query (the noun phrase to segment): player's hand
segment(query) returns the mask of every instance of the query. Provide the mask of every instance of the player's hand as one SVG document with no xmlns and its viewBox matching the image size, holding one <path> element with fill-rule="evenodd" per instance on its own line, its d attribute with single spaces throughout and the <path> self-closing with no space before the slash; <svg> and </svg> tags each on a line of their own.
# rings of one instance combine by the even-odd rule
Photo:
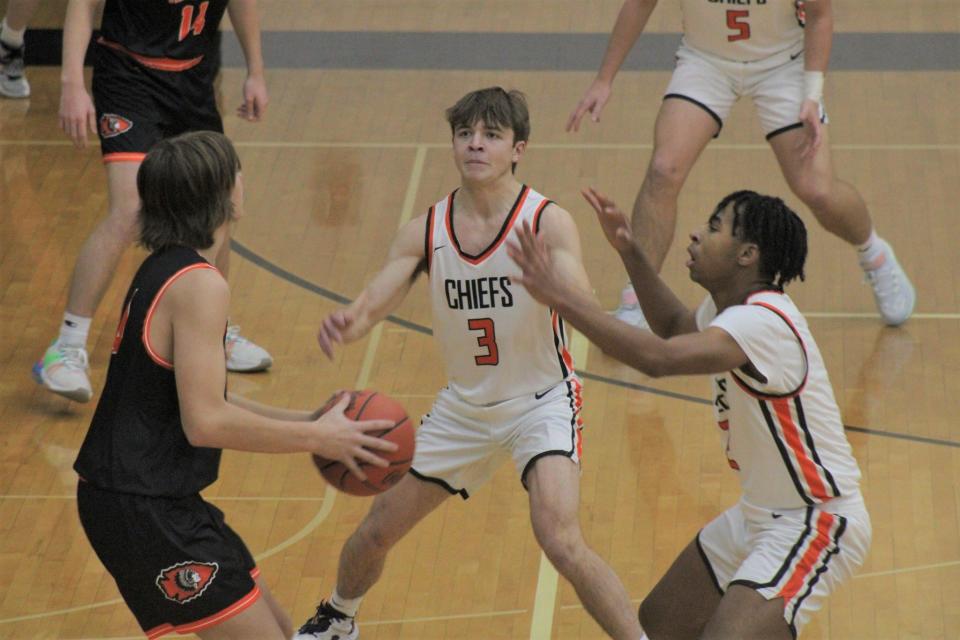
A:
<svg viewBox="0 0 960 640">
<path fill-rule="evenodd" d="M 345 343 L 344 334 L 353 324 L 354 319 L 351 313 L 346 310 L 338 310 L 326 317 L 318 330 L 317 337 L 318 342 L 321 348 L 331 361 L 334 357 L 334 345 Z"/>
<path fill-rule="evenodd" d="M 595 123 L 599 122 L 599 118 L 600 114 L 611 95 L 611 83 L 597 79 L 592 84 L 569 117 L 566 126 L 566 132 L 579 131 L 579 126 L 581 121 L 585 114 L 590 113 L 590 119 Z"/>
<path fill-rule="evenodd" d="M 344 393 L 332 407 L 315 421 L 319 431 L 319 441 L 314 453 L 327 459 L 341 462 L 361 481 L 367 480 L 360 464 L 367 464 L 385 468 L 390 465 L 388 461 L 376 455 L 375 451 L 392 452 L 398 449 L 398 444 L 381 438 L 365 434 L 372 430 L 383 430 L 392 427 L 394 423 L 389 420 L 352 421 L 343 414 L 350 401 L 350 393 Z"/>
<path fill-rule="evenodd" d="M 87 130 L 95 136 L 97 132 L 96 110 L 90 97 L 82 83 L 63 83 L 59 111 L 59 119 L 60 127 L 73 141 L 76 148 L 84 148 L 87 143 Z"/>
<path fill-rule="evenodd" d="M 623 211 L 610 199 L 591 186 L 580 192 L 596 212 L 597 218 L 606 237 L 611 246 L 621 254 L 634 248 L 634 240 L 629 219 Z"/>
<path fill-rule="evenodd" d="M 800 113 L 799 118 L 802 125 L 803 134 L 798 145 L 798 149 L 801 158 L 805 159 L 813 156 L 821 144 L 822 138 L 822 126 L 819 102 L 807 99 L 803 102 Z"/>
<path fill-rule="evenodd" d="M 255 74 L 253 75 L 248 75 L 243 86 L 243 96 L 244 102 L 237 108 L 237 115 L 246 120 L 252 122 L 257 122 L 261 120 L 265 114 L 269 101 L 265 80 L 263 75 Z"/>
<path fill-rule="evenodd" d="M 554 267 L 547 247 L 541 238 L 534 233 L 528 221 L 524 221 L 522 227 L 517 230 L 515 237 L 508 241 L 508 253 L 521 270 L 521 275 L 511 276 L 511 280 L 524 286 L 534 299 L 548 307 L 555 307 L 568 296 L 568 291 Z"/>
</svg>

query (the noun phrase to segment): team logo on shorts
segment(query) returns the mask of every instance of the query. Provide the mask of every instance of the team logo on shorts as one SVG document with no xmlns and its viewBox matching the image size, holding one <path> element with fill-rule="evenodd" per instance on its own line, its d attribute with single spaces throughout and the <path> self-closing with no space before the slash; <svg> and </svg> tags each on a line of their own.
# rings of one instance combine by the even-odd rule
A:
<svg viewBox="0 0 960 640">
<path fill-rule="evenodd" d="M 172 566 L 162 570 L 156 579 L 156 583 L 167 599 L 183 604 L 188 602 L 200 596 L 213 581 L 218 571 L 218 564 L 191 561 L 187 561 Z"/>
<path fill-rule="evenodd" d="M 106 113 L 101 116 L 99 124 L 100 133 L 103 138 L 110 138 L 125 133 L 133 127 L 132 121 L 119 115 Z"/>
</svg>

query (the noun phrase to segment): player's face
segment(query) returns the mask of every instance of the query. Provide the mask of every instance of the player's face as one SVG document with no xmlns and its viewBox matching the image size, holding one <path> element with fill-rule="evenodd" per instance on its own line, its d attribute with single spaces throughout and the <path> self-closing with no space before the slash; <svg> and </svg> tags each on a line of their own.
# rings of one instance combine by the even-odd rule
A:
<svg viewBox="0 0 960 640">
<path fill-rule="evenodd" d="M 687 249 L 689 256 L 686 264 L 692 280 L 704 286 L 709 283 L 722 281 L 730 277 L 738 269 L 738 258 L 744 243 L 733 235 L 732 220 L 732 203 L 722 211 L 712 214 L 703 227 L 690 234 L 691 242 Z"/>
<path fill-rule="evenodd" d="M 462 126 L 454 131 L 453 142 L 454 158 L 463 179 L 468 181 L 485 182 L 496 180 L 511 172 L 512 164 L 518 161 L 525 145 L 525 141 L 514 144 L 514 134 L 512 130 L 495 127 L 488 128 L 481 120 L 470 126 Z"/>
</svg>

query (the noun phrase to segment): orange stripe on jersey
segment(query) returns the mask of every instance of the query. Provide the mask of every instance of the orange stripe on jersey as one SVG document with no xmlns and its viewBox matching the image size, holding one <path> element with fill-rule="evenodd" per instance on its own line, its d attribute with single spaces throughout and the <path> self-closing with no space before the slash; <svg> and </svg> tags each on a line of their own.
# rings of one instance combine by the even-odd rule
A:
<svg viewBox="0 0 960 640">
<path fill-rule="evenodd" d="M 564 335 L 560 327 L 560 317 L 557 311 L 551 311 L 551 317 L 554 334 L 557 340 L 558 352 L 568 370 L 567 374 L 572 374 L 575 370 L 573 358 L 567 347 Z"/>
<path fill-rule="evenodd" d="M 788 399 L 772 400 L 773 407 L 781 426 L 781 430 L 789 447 L 800 465 L 801 470 L 813 497 L 820 500 L 825 500 L 834 496 L 828 494 L 815 464 L 808 455 L 800 436 L 799 430 L 793 418 Z"/>
<path fill-rule="evenodd" d="M 545 199 L 539 206 L 535 212 L 532 218 L 532 228 L 535 234 L 539 234 L 540 218 L 543 211 L 552 201 Z"/>
<path fill-rule="evenodd" d="M 834 515 L 824 511 L 820 511 L 817 518 L 816 529 L 816 535 L 797 564 L 795 570 L 777 596 L 782 596 L 785 602 L 793 598 L 819 563 L 818 560 L 825 549 L 831 541 L 831 531 L 834 525 L 835 519 Z"/>
<path fill-rule="evenodd" d="M 97 43 L 107 47 L 129 55 L 142 65 L 149 68 L 162 71 L 175 72 L 182 72 L 194 67 L 202 61 L 204 56 L 199 56 L 194 58 L 183 60 L 179 60 L 168 58 L 151 57 L 136 53 L 130 50 L 118 43 L 106 40 L 102 37 L 98 37 Z"/>
<path fill-rule="evenodd" d="M 142 162 L 146 155 L 146 153 L 138 152 L 111 152 L 113 153 L 108 153 L 103 156 L 103 163 L 124 162 Z"/>
<path fill-rule="evenodd" d="M 248 594 L 229 607 L 217 613 L 197 621 L 174 627 L 178 634 L 182 634 L 193 633 L 220 623 L 231 617 L 240 613 L 253 604 L 259 598 L 261 594 L 259 586 L 255 586 Z"/>
<path fill-rule="evenodd" d="M 173 370 L 174 364 L 168 361 L 157 354 L 152 347 L 149 340 L 150 328 L 152 318 L 158 304 L 168 287 L 179 278 L 187 272 L 197 269 L 211 269 L 220 273 L 214 266 L 207 263 L 196 263 L 183 268 L 171 276 L 164 284 L 156 295 L 147 312 L 144 322 L 142 338 L 143 345 L 149 356 L 155 363 L 164 368 Z"/>
</svg>

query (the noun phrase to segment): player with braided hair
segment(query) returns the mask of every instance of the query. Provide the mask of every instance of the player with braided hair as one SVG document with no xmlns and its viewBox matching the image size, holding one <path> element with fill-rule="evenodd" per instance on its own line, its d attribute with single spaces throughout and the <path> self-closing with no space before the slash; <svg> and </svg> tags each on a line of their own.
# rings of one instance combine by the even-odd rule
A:
<svg viewBox="0 0 960 640">
<path fill-rule="evenodd" d="M 594 299 L 561 280 L 552 270 L 542 241 L 526 224 L 508 250 L 523 272 L 511 279 L 522 284 L 536 300 L 553 309 L 607 353 L 651 376 L 706 373 L 713 377 L 715 419 L 729 466 L 738 472 L 742 490 L 741 500 L 706 525 L 683 551 L 640 606 L 640 622 L 649 638 L 747 638 L 792 639 L 825 598 L 864 563 L 871 539 L 870 520 L 859 489 L 860 472 L 845 434 L 825 365 L 804 318 L 782 287 L 802 276 L 808 242 L 803 222 L 781 199 L 738 190 L 721 200 L 703 227 L 690 235 L 688 266 L 690 277 L 710 293 L 697 310 L 688 309 L 668 288 L 634 239 L 628 218 L 611 200 L 591 189 L 583 193 L 595 210 L 608 241 L 619 252 L 654 334 L 607 315 Z"/>
</svg>

